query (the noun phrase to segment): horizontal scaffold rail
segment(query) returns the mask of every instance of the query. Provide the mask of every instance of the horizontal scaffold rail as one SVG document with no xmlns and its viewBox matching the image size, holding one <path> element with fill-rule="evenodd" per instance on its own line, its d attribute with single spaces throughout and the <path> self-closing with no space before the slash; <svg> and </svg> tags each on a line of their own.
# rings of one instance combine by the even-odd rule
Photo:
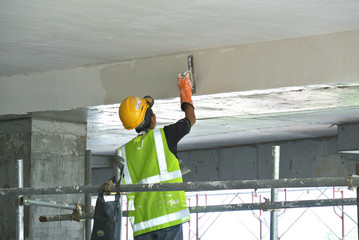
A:
<svg viewBox="0 0 359 240">
<path fill-rule="evenodd" d="M 282 188 L 320 187 L 339 186 L 347 186 L 352 189 L 359 185 L 359 175 L 349 175 L 345 177 L 332 177 L 310 178 L 277 179 L 261 180 L 247 180 L 225 181 L 188 182 L 180 183 L 167 183 L 145 184 L 129 184 L 121 185 L 119 189 L 120 192 L 141 192 L 164 191 L 180 191 L 193 192 L 204 191 L 244 189 Z M 72 194 L 97 193 L 101 190 L 101 186 L 98 185 L 94 186 L 64 186 L 44 188 L 16 188 L 0 189 L 0 196 L 15 195 L 34 195 L 57 194 Z M 113 184 L 110 188 L 110 192 L 115 192 L 116 188 Z"/>
<path fill-rule="evenodd" d="M 226 205 L 199 206 L 193 207 L 189 207 L 190 214 L 191 213 L 227 212 L 236 211 L 257 210 L 270 211 L 282 209 L 299 208 L 319 207 L 340 206 L 344 206 L 356 205 L 356 198 L 345 198 L 343 199 L 330 199 L 308 200 L 297 201 L 277 202 L 251 203 L 230 204 Z M 79 215 L 77 220 L 73 214 L 67 214 L 51 216 L 40 216 L 40 222 L 69 221 L 81 221 L 93 218 L 93 213 L 88 214 Z M 128 217 L 129 211 L 123 211 L 122 214 L 123 217 Z"/>
<path fill-rule="evenodd" d="M 74 203 L 58 202 L 46 200 L 34 199 L 30 199 L 23 197 L 22 196 L 19 200 L 19 205 L 30 206 L 30 205 L 35 206 L 40 206 L 44 207 L 57 208 L 71 210 L 75 210 L 82 211 L 83 206 L 82 205 L 78 203 Z"/>
<path fill-rule="evenodd" d="M 248 203 L 234 204 L 224 205 L 206 206 L 190 207 L 190 213 L 215 212 L 238 211 L 247 210 L 256 210 L 271 211 L 280 209 L 299 208 L 318 207 L 339 206 L 343 206 L 356 205 L 356 198 L 346 198 L 342 199 L 329 199 L 309 200 L 295 201 L 279 202 L 275 202 L 253 203 Z"/>
</svg>

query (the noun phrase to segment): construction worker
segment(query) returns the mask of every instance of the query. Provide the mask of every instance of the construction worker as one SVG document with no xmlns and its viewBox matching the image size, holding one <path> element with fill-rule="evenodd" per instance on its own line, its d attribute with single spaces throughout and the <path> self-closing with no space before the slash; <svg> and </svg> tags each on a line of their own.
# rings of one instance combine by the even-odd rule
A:
<svg viewBox="0 0 359 240">
<path fill-rule="evenodd" d="M 120 156 L 124 159 L 124 180 L 125 184 L 182 183 L 182 177 L 177 156 L 177 144 L 185 135 L 189 133 L 196 120 L 192 98 L 191 86 L 189 73 L 186 73 L 184 77 L 179 73 L 177 80 L 180 92 L 181 108 L 185 113 L 185 117 L 175 123 L 160 129 L 155 129 L 156 123 L 156 115 L 153 113 L 152 108 L 154 101 L 152 97 L 148 96 L 141 98 L 130 96 L 123 100 L 119 108 L 119 115 L 125 129 L 135 129 L 138 134 L 135 138 L 116 150 L 116 154 Z M 184 191 L 168 191 L 166 192 L 145 192 L 127 193 L 127 197 L 129 205 L 129 217 L 131 222 L 135 240 L 148 240 L 152 239 L 163 240 L 183 240 L 182 223 L 190 221 L 190 214 L 187 205 L 187 199 Z"/>
</svg>

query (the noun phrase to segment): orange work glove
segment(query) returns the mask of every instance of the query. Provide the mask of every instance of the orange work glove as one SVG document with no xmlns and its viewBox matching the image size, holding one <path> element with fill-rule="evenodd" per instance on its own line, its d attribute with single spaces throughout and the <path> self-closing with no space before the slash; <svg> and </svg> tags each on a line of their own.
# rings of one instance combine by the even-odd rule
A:
<svg viewBox="0 0 359 240">
<path fill-rule="evenodd" d="M 180 92 L 181 106 L 181 108 L 184 112 L 184 108 L 186 103 L 191 105 L 193 108 L 192 94 L 190 78 L 189 72 L 188 74 L 187 72 L 183 78 L 182 77 L 180 73 L 177 78 L 178 85 Z"/>
</svg>

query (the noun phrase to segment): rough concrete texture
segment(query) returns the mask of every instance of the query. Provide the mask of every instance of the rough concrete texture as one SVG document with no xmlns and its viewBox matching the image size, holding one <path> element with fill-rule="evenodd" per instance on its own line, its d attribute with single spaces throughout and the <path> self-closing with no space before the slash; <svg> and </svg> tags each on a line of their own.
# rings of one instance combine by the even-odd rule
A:
<svg viewBox="0 0 359 240">
<path fill-rule="evenodd" d="M 337 137 L 330 137 L 288 141 L 258 144 L 228 148 L 208 149 L 179 152 L 179 156 L 192 171 L 183 177 L 185 181 L 201 181 L 234 180 L 267 179 L 271 179 L 272 159 L 272 146 L 276 145 L 280 145 L 280 178 L 302 178 L 343 176 L 355 173 L 355 162 L 359 160 L 359 155 L 337 154 Z"/>
<path fill-rule="evenodd" d="M 31 127 L 31 123 L 30 119 L 18 119 L 20 120 L 4 121 L 0 121 L 0 188 L 17 188 L 18 184 L 17 175 L 17 159 L 23 159 L 24 169 L 24 188 L 29 186 L 30 151 Z M 0 197 L 0 240 L 11 239 L 16 239 L 16 218 L 17 208 L 15 204 L 16 197 Z M 29 227 L 25 225 L 25 232 Z M 25 209 L 25 214 L 29 213 Z"/>
<path fill-rule="evenodd" d="M 86 144 L 86 124 L 82 123 L 61 122 L 49 120 L 35 119 L 27 119 L 23 120 L 4 121 L 0 122 L 0 179 L 1 187 L 17 187 L 17 180 L 16 159 L 20 158 L 24 159 L 24 187 L 40 187 L 82 185 L 84 184 L 84 164 Z M 83 239 L 83 223 L 71 222 L 40 223 L 38 218 L 42 215 L 50 216 L 60 214 L 68 214 L 72 211 L 30 206 L 32 207 L 25 207 L 25 236 L 29 239 Z M 5 197 L 7 198 L 0 198 L 2 208 L 0 208 L 0 239 L 15 239 L 16 235 L 16 208 L 14 205 L 14 198 Z M 31 198 L 47 200 L 65 201 L 71 203 L 83 203 L 84 199 L 82 195 L 77 195 L 32 196 Z"/>
<path fill-rule="evenodd" d="M 32 123 L 31 152 L 31 166 L 30 182 L 32 187 L 68 186 L 84 184 L 84 156 L 86 148 L 86 124 L 80 123 L 58 122 L 38 119 L 34 119 Z M 32 206 L 30 209 L 30 222 L 29 220 L 30 230 L 29 235 L 31 239 L 83 239 L 83 223 L 73 222 L 40 223 L 38 219 L 41 215 L 49 216 L 61 214 L 68 214 L 72 211 Z M 76 194 L 74 195 L 58 195 L 36 196 L 36 198 L 47 200 L 62 201 L 70 203 L 84 203 L 84 196 Z"/>
<path fill-rule="evenodd" d="M 355 163 L 359 161 L 359 154 L 341 154 L 337 152 L 337 136 L 287 141 L 281 141 L 270 143 L 262 143 L 240 146 L 182 151 L 178 151 L 178 155 L 192 171 L 183 177 L 184 181 L 215 181 L 238 180 L 267 179 L 271 179 L 272 169 L 272 146 L 276 145 L 280 145 L 280 178 L 303 178 L 326 177 L 339 177 L 355 173 Z M 92 180 L 94 184 L 101 184 L 106 180 L 113 175 L 112 167 L 110 159 L 113 157 L 98 156 L 94 155 L 93 160 L 97 167 L 93 171 Z"/>
<path fill-rule="evenodd" d="M 359 136 L 359 124 L 344 124 L 338 126 L 338 149 L 341 151 L 355 151 L 359 152 L 359 140 L 358 142 Z"/>
</svg>

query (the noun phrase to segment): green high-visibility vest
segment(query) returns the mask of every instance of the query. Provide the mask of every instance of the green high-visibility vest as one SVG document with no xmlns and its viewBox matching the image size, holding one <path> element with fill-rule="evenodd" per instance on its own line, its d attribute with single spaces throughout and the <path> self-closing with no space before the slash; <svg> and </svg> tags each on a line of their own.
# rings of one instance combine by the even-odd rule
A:
<svg viewBox="0 0 359 240">
<path fill-rule="evenodd" d="M 117 149 L 116 154 L 120 155 L 124 160 L 124 180 L 125 184 L 175 183 L 179 183 L 183 182 L 178 160 L 173 153 L 169 150 L 163 129 L 154 129 L 143 135 L 138 136 L 123 146 Z M 168 191 L 166 192 L 139 192 L 127 193 L 129 209 L 129 217 L 133 228 L 134 236 L 137 236 L 149 232 L 177 225 L 190 220 L 190 214 L 187 205 L 185 191 Z"/>
</svg>

